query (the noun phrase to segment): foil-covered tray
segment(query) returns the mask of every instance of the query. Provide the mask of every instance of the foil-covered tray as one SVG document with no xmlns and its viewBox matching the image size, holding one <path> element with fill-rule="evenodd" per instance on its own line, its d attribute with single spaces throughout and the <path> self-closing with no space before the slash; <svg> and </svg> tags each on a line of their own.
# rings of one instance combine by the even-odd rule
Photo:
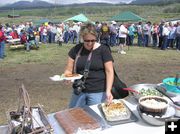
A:
<svg viewBox="0 0 180 134">
<path fill-rule="evenodd" d="M 103 109 L 103 105 L 101 104 L 98 105 L 98 109 L 99 109 L 103 118 L 104 118 L 108 125 L 112 125 L 110 126 L 115 125 L 124 124 L 125 123 L 136 122 L 138 119 L 134 114 L 125 103 L 121 101 L 126 108 L 127 110 L 127 115 L 125 115 L 127 116 L 123 115 L 118 118 L 116 119 L 118 120 L 114 120 L 107 118 L 107 115 L 106 117 L 105 113 Z"/>
</svg>

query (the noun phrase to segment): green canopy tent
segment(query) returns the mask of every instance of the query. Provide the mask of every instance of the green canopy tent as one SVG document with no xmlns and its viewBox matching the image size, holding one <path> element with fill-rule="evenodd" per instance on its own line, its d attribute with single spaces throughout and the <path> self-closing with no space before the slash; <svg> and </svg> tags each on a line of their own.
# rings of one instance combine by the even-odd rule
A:
<svg viewBox="0 0 180 134">
<path fill-rule="evenodd" d="M 125 22 L 129 21 L 134 22 L 141 21 L 145 21 L 145 19 L 133 13 L 133 12 L 128 11 L 126 12 L 120 13 L 117 15 L 116 15 L 109 19 L 110 21 Z"/>
<path fill-rule="evenodd" d="M 77 15 L 73 17 L 67 19 L 63 22 L 71 21 L 80 22 L 86 22 L 90 21 L 84 14 L 81 14 Z"/>
</svg>

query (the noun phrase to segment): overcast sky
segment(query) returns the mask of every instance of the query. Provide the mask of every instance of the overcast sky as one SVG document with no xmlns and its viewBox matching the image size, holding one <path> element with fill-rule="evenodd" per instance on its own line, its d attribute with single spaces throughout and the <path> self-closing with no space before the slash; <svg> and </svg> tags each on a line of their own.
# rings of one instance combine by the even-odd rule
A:
<svg viewBox="0 0 180 134">
<path fill-rule="evenodd" d="M 94 2 L 104 2 L 113 3 L 126 2 L 127 3 L 133 1 L 131 0 L 44 0 L 42 1 L 47 1 L 53 3 L 69 4 L 75 3 L 79 3 Z M 0 4 L 2 5 L 12 3 L 19 1 L 21 0 L 0 0 Z M 25 1 L 34 1 L 32 0 L 22 0 Z"/>
</svg>

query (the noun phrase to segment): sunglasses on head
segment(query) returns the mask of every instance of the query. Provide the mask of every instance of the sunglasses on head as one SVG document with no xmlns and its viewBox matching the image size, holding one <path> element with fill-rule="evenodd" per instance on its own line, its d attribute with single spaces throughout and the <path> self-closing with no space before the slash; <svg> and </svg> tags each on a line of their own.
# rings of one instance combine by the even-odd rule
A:
<svg viewBox="0 0 180 134">
<path fill-rule="evenodd" d="M 89 42 L 87 43 L 92 42 L 94 43 L 96 40 L 84 40 L 84 42 Z"/>
</svg>

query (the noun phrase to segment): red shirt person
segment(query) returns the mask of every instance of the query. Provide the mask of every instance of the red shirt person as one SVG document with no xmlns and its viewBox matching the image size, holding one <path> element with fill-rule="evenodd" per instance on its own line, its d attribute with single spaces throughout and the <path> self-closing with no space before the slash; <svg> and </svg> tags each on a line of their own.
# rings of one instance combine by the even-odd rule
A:
<svg viewBox="0 0 180 134">
<path fill-rule="evenodd" d="M 15 30 L 11 32 L 10 35 L 11 37 L 12 35 L 12 39 L 18 39 L 19 37 L 18 32 L 17 34 L 17 30 Z"/>
</svg>

